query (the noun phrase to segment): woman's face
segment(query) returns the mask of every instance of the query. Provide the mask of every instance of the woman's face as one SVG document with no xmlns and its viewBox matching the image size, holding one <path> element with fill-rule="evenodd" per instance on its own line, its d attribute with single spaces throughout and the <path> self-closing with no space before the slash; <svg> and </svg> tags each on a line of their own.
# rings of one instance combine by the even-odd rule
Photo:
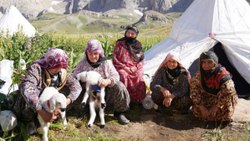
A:
<svg viewBox="0 0 250 141">
<path fill-rule="evenodd" d="M 97 52 L 91 53 L 87 51 L 88 58 L 91 63 L 95 63 L 99 60 L 100 56 L 101 55 Z"/>
<path fill-rule="evenodd" d="M 60 72 L 62 68 L 63 67 L 57 67 L 55 68 L 51 68 L 47 70 L 52 74 L 56 74 Z"/>
<path fill-rule="evenodd" d="M 137 33 L 135 31 L 131 30 L 127 30 L 125 36 L 128 38 L 136 38 L 137 37 Z"/>
<path fill-rule="evenodd" d="M 214 70 L 215 66 L 214 62 L 212 60 L 208 59 L 203 59 L 201 62 L 201 66 L 204 71 Z"/>
<path fill-rule="evenodd" d="M 167 68 L 172 70 L 176 68 L 177 68 L 178 64 L 179 63 L 175 60 L 173 59 L 169 59 L 171 60 L 168 60 L 166 64 Z"/>
</svg>

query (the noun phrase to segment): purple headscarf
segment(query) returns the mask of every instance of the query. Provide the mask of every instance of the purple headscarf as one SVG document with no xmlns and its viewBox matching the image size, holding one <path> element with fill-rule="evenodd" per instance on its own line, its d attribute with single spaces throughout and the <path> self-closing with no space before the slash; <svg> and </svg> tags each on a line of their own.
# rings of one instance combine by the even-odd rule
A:
<svg viewBox="0 0 250 141">
<path fill-rule="evenodd" d="M 39 60 L 35 61 L 40 64 L 41 67 L 47 69 L 61 67 L 66 69 L 67 67 L 67 62 L 68 58 L 66 54 L 62 49 L 54 48 L 49 48 L 46 53 L 45 53 L 43 57 L 42 56 Z"/>
<path fill-rule="evenodd" d="M 104 51 L 102 47 L 101 42 L 95 39 L 92 39 L 87 42 L 86 51 L 90 52 L 91 53 L 99 53 L 100 55 L 100 57 L 104 57 Z"/>
<path fill-rule="evenodd" d="M 87 60 L 90 65 L 94 68 L 100 67 L 98 66 L 103 62 L 108 59 L 105 55 L 100 41 L 95 39 L 92 39 L 87 42 L 86 50 L 84 54 L 84 57 L 83 58 Z M 99 53 L 100 57 L 98 61 L 94 63 L 93 63 L 89 60 L 87 52 L 92 53 Z"/>
</svg>

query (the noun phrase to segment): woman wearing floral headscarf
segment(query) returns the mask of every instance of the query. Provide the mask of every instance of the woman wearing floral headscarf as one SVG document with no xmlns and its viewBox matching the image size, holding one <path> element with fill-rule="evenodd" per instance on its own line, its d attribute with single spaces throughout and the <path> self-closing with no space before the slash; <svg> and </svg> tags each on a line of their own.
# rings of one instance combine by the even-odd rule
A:
<svg viewBox="0 0 250 141">
<path fill-rule="evenodd" d="M 165 59 L 156 72 L 150 85 L 150 88 L 152 92 L 152 99 L 159 107 L 160 108 L 166 107 L 172 109 L 178 110 L 186 113 L 189 109 L 191 105 L 191 100 L 189 96 L 189 83 L 190 75 L 188 71 L 184 68 L 180 62 L 179 56 L 175 53 L 174 52 L 168 54 Z"/>
<path fill-rule="evenodd" d="M 144 72 L 143 70 L 144 58 L 144 54 L 142 50 L 142 46 L 140 42 L 136 39 L 139 33 L 138 29 L 137 28 L 132 26 L 128 26 L 125 32 L 125 33 L 124 37 L 116 41 L 114 50 L 113 51 L 113 63 L 120 76 L 121 80 L 128 90 L 130 95 L 131 101 L 131 102 L 136 103 L 142 103 L 142 101 L 145 97 L 146 91 L 146 86 L 144 82 L 143 76 Z"/>
<path fill-rule="evenodd" d="M 107 108 L 111 107 L 114 111 L 114 116 L 119 120 L 117 121 L 121 124 L 128 124 L 130 121 L 125 117 L 124 112 L 128 111 L 130 100 L 129 94 L 126 88 L 119 80 L 119 75 L 113 65 L 111 61 L 110 62 L 106 56 L 105 58 L 104 51 L 101 44 L 98 40 L 94 39 L 90 40 L 89 40 L 87 44 L 85 54 L 84 52 L 83 58 L 77 65 L 74 71 L 75 78 L 77 74 L 82 72 L 85 71 L 95 71 L 99 72 L 104 79 L 100 80 L 99 82 L 99 86 L 102 86 L 106 87 L 105 90 L 105 97 L 107 105 Z M 84 88 L 82 94 L 84 94 L 85 90 Z"/>
<path fill-rule="evenodd" d="M 190 96 L 193 102 L 192 110 L 194 115 L 199 118 L 206 121 L 230 121 L 236 105 L 238 97 L 234 86 L 234 82 L 232 81 L 230 73 L 222 66 L 218 62 L 218 58 L 214 52 L 209 51 L 207 52 L 203 52 L 200 56 L 199 61 L 200 59 L 200 70 L 192 79 L 190 83 Z"/>
<path fill-rule="evenodd" d="M 27 71 L 27 73 L 22 80 L 21 84 L 20 84 L 19 88 L 21 92 L 22 96 L 20 96 L 14 106 L 14 110 L 19 118 L 25 122 L 27 121 L 28 131 L 31 135 L 35 131 L 35 127 L 34 123 L 38 113 L 42 117 L 45 122 L 52 121 L 57 117 L 56 113 L 49 113 L 44 110 L 39 102 L 39 96 L 42 92 L 44 88 L 48 87 L 48 86 L 57 88 L 59 91 L 67 96 L 67 105 L 68 105 L 77 99 L 82 89 L 79 82 L 71 75 L 67 73 L 66 68 L 67 70 L 67 61 L 68 57 L 63 50 L 55 48 L 49 48 L 43 57 L 42 57 L 30 65 Z"/>
</svg>

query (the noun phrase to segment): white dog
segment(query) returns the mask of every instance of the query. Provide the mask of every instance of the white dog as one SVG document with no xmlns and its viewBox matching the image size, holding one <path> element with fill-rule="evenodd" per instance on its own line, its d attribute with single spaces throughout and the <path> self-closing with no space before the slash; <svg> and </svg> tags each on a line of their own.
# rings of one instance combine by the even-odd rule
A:
<svg viewBox="0 0 250 141">
<path fill-rule="evenodd" d="M 39 98 L 40 103 L 41 103 L 43 108 L 48 112 L 52 113 L 54 110 L 59 109 L 61 110 L 60 114 L 64 125 L 67 125 L 66 114 L 66 98 L 63 94 L 59 93 L 57 89 L 53 87 L 48 87 L 44 89 L 44 90 Z M 39 114 L 38 115 L 38 119 L 40 124 L 42 128 L 43 134 L 43 141 L 48 141 L 48 132 L 50 124 L 49 122 L 45 122 Z"/>
<path fill-rule="evenodd" d="M 88 98 L 90 95 L 89 103 L 90 115 L 90 119 L 88 123 L 88 127 L 91 128 L 94 122 L 96 115 L 96 113 L 95 108 L 99 108 L 99 115 L 101 123 L 100 127 L 103 128 L 105 127 L 104 110 L 105 106 L 106 108 L 105 97 L 105 87 L 101 87 L 100 86 L 100 90 L 96 91 L 92 89 L 96 89 L 94 88 L 98 87 L 98 83 L 101 79 L 103 79 L 99 73 L 95 71 L 84 71 L 78 74 L 77 75 L 77 79 L 81 81 L 82 82 L 86 82 L 86 91 L 83 98 L 82 105 L 85 106 Z"/>
</svg>

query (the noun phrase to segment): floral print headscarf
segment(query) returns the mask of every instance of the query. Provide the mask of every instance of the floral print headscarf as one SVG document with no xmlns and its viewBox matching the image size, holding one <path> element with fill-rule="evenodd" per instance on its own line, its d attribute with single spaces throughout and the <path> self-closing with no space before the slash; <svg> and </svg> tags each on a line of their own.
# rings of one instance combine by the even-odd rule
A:
<svg viewBox="0 0 250 141">
<path fill-rule="evenodd" d="M 47 69 L 55 68 L 59 67 L 64 68 L 66 69 L 68 65 L 67 66 L 67 62 L 68 58 L 67 55 L 62 49 L 54 48 L 49 48 L 46 53 L 45 53 L 43 57 L 42 57 L 38 60 L 35 62 L 39 63 L 42 68 Z"/>
</svg>

